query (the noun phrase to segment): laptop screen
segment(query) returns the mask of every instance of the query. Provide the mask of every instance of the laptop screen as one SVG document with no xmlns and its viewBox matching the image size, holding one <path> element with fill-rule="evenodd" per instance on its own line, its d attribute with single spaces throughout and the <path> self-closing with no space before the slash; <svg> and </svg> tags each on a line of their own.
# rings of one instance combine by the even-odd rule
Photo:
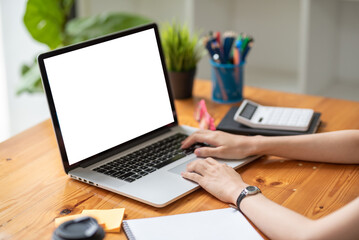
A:
<svg viewBox="0 0 359 240">
<path fill-rule="evenodd" d="M 174 117 L 158 46 L 154 28 L 142 31 L 109 40 L 48 57 L 43 60 L 51 93 L 69 164 L 71 165 L 140 136 L 174 122 Z"/>
</svg>

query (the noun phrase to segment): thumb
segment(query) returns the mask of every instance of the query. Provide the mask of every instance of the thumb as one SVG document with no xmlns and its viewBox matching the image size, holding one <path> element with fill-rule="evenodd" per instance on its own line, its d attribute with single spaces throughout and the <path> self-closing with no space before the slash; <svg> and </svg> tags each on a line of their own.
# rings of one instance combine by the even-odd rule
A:
<svg viewBox="0 0 359 240">
<path fill-rule="evenodd" d="M 193 152 L 197 155 L 195 156 L 202 157 L 220 157 L 219 155 L 220 149 L 219 151 L 218 147 L 200 147 L 202 148 L 198 148 Z"/>
</svg>

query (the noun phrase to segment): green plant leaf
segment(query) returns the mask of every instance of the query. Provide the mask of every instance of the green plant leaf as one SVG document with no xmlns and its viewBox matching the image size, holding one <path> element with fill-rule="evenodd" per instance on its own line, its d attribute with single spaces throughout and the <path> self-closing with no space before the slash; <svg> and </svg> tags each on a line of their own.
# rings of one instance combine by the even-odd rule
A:
<svg viewBox="0 0 359 240">
<path fill-rule="evenodd" d="M 50 49 L 54 49 L 62 45 L 63 40 L 62 31 L 65 23 L 66 17 L 61 0 L 28 0 L 23 20 L 26 27 L 33 38 L 38 41 L 47 45 Z"/>
<path fill-rule="evenodd" d="M 43 89 L 39 70 L 36 59 L 35 60 L 31 65 L 25 65 L 25 63 L 22 67 L 22 75 L 21 80 L 18 85 L 17 87 L 16 94 L 20 95 L 21 94 L 26 92 L 30 93 L 43 92 Z"/>
<path fill-rule="evenodd" d="M 167 68 L 171 71 L 179 72 L 183 71 L 187 71 L 191 70 L 195 68 L 198 62 L 205 53 L 202 44 L 200 44 L 197 32 L 191 35 L 186 25 L 181 26 L 180 24 L 176 23 L 169 24 L 167 23 L 161 29 L 161 41 L 164 52 Z"/>
<path fill-rule="evenodd" d="M 73 6 L 74 0 L 62 0 L 62 5 L 63 11 L 65 16 L 68 17 L 69 13 L 70 14 L 72 6 Z"/>
<path fill-rule="evenodd" d="M 70 20 L 66 25 L 65 31 L 66 35 L 66 44 L 71 44 L 83 41 L 101 36 L 115 32 L 133 27 L 151 22 L 151 20 L 147 18 L 140 16 L 132 14 L 124 13 L 105 13 L 100 15 L 77 19 Z"/>
</svg>

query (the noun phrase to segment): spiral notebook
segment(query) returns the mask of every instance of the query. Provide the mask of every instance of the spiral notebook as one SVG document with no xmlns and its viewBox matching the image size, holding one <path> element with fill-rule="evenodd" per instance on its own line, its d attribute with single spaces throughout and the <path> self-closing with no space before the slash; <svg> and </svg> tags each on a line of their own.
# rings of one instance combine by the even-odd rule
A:
<svg viewBox="0 0 359 240">
<path fill-rule="evenodd" d="M 183 214 L 159 217 L 128 220 L 123 220 L 123 228 L 126 235 L 129 240 L 150 240 L 154 239 L 159 240 L 178 240 L 198 240 L 203 239 L 210 240 L 227 239 L 225 240 L 238 239 L 251 239 L 255 240 L 259 239 L 263 239 L 247 220 L 238 210 L 231 208 L 223 208 L 225 209 L 220 209 Z"/>
</svg>

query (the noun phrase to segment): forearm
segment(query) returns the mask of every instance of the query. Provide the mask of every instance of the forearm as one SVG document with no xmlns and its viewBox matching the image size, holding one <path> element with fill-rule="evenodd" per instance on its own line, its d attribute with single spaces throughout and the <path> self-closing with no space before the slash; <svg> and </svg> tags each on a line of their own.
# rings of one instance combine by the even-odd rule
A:
<svg viewBox="0 0 359 240">
<path fill-rule="evenodd" d="M 346 163 L 350 164 L 359 163 L 359 130 L 344 130 L 346 131 L 341 131 L 322 133 L 311 135 L 290 136 L 280 137 L 268 137 L 258 136 L 253 139 L 254 141 L 255 148 L 253 148 L 253 154 L 263 154 L 289 158 L 293 159 L 337 163 Z"/>
<path fill-rule="evenodd" d="M 250 196 L 248 196 L 243 199 L 240 205 L 241 211 L 265 234 L 271 239 L 346 239 L 356 239 L 359 235 L 359 228 L 356 227 L 359 220 L 359 198 L 356 199 L 342 208 L 318 220 L 311 220 L 293 211 L 279 205 L 271 201 L 261 194 Z"/>
<path fill-rule="evenodd" d="M 240 205 L 241 210 L 263 233 L 271 239 L 305 239 L 307 238 L 314 221 L 311 220 L 291 210 L 285 208 L 273 202 L 268 199 L 262 194 L 256 194 L 258 195 L 248 196 L 243 199 Z"/>
</svg>

